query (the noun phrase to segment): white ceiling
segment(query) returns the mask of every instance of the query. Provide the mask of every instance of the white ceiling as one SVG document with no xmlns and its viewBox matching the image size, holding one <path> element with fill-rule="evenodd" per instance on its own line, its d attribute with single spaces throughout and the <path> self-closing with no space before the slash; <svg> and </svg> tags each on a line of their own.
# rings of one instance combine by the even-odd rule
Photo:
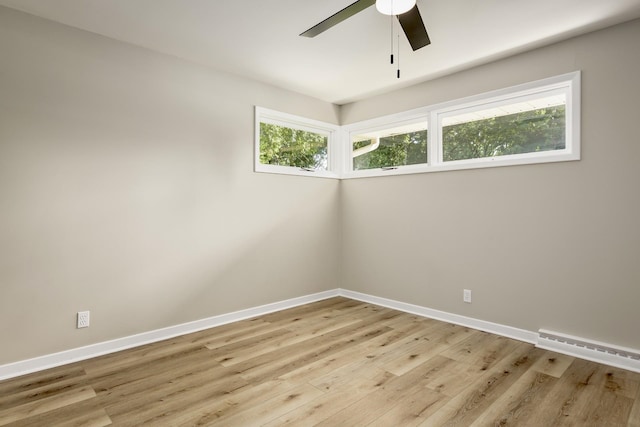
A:
<svg viewBox="0 0 640 427">
<path fill-rule="evenodd" d="M 203 64 L 216 69 L 248 77 L 338 104 L 342 104 L 433 78 L 515 53 L 640 17 L 640 0 L 418 0 L 418 5 L 433 43 L 413 53 L 403 34 L 400 44 L 401 79 L 397 79 L 394 66 L 389 64 L 391 38 L 390 17 L 382 15 L 371 7 L 314 38 L 299 37 L 300 33 L 356 0 L 0 0 L 0 4 L 89 31 Z"/>
</svg>

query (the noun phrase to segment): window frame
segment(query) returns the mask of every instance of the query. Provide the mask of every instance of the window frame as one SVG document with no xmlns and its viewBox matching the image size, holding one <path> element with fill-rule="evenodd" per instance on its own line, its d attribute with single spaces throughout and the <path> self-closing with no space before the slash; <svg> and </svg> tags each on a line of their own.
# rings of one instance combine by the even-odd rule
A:
<svg viewBox="0 0 640 427">
<path fill-rule="evenodd" d="M 450 101 L 343 126 L 342 130 L 344 134 L 342 138 L 345 142 L 342 153 L 342 178 L 352 178 L 395 175 L 518 165 L 580 160 L 580 86 L 581 72 L 574 72 Z M 565 94 L 565 149 L 558 150 L 524 153 L 482 158 L 447 161 L 443 161 L 442 133 L 442 120 L 447 117 L 475 110 L 479 110 L 540 97 L 547 94 Z M 382 130 L 395 127 L 407 122 L 417 122 L 424 120 L 427 124 L 428 137 L 427 148 L 427 163 L 416 165 L 398 166 L 391 169 L 383 168 L 360 170 L 353 170 L 352 153 L 353 148 L 352 136 L 357 134 Z"/>
<path fill-rule="evenodd" d="M 338 167 L 339 162 L 335 155 L 338 151 L 339 137 L 340 126 L 291 114 L 256 106 L 255 107 L 254 130 L 254 172 L 332 178 L 340 178 Z M 265 164 L 260 163 L 260 123 L 266 123 L 327 136 L 327 170 L 309 170 L 294 166 L 288 166 Z"/>
<path fill-rule="evenodd" d="M 428 163 L 431 155 L 431 149 L 428 135 L 427 140 L 427 163 L 394 166 L 379 168 L 353 170 L 353 147 L 352 136 L 364 133 L 383 131 L 389 129 L 420 123 L 424 123 L 429 136 L 430 128 L 430 122 L 420 108 L 420 111 L 413 110 L 410 114 L 404 113 L 400 113 L 359 123 L 358 126 L 349 126 L 345 127 L 343 139 L 345 142 L 343 152 L 343 178 L 349 178 L 350 173 L 354 173 L 360 176 L 380 176 L 396 174 L 400 170 L 404 173 L 414 173 L 421 172 Z"/>
</svg>

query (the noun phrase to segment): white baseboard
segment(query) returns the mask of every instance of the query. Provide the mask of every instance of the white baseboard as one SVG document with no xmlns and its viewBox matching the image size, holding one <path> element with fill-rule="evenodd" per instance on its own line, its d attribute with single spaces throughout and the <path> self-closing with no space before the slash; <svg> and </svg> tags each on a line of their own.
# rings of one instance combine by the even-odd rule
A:
<svg viewBox="0 0 640 427">
<path fill-rule="evenodd" d="M 335 289 L 318 293 L 273 303 L 173 326 L 126 337 L 3 365 L 0 365 L 0 380 L 11 378 L 127 349 L 226 324 L 338 296 L 374 304 L 421 316 L 480 330 L 502 336 L 533 344 L 540 348 L 640 373 L 640 350 L 630 349 L 544 330 L 534 332 L 402 302 L 344 289 Z"/>
<path fill-rule="evenodd" d="M 413 314 L 463 326 L 530 343 L 540 348 L 599 363 L 640 373 L 640 350 L 636 350 L 569 335 L 548 331 L 542 329 L 538 332 L 534 332 L 454 314 L 425 307 L 343 289 L 339 289 L 340 296 L 374 304 Z"/>
<path fill-rule="evenodd" d="M 340 294 L 337 289 L 259 306 L 160 329 L 99 343 L 8 364 L 0 365 L 0 380 L 11 378 L 67 364 L 135 347 L 218 326 L 274 312 L 337 296 Z"/>
<path fill-rule="evenodd" d="M 358 292 L 340 289 L 339 294 L 345 297 L 382 306 L 417 315 L 463 326 L 526 342 L 533 344 L 537 343 L 538 337 L 537 333 L 512 327 L 441 311 L 425 307 L 370 295 Z"/>
<path fill-rule="evenodd" d="M 382 306 L 417 315 L 464 326 L 530 343 L 540 348 L 603 364 L 636 372 L 640 372 L 640 350 L 627 348 L 541 329 L 538 333 L 441 311 L 397 301 L 343 289 L 339 289 L 339 295 L 349 298 Z"/>
</svg>

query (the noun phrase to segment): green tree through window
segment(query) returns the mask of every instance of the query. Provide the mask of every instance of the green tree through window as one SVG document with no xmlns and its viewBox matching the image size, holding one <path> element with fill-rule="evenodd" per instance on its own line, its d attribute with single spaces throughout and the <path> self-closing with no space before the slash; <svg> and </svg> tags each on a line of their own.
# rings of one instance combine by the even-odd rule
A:
<svg viewBox="0 0 640 427">
<path fill-rule="evenodd" d="M 353 158 L 353 169 L 357 170 L 401 166 L 427 163 L 427 130 L 420 131 L 388 136 L 379 138 L 379 147 L 367 153 L 357 156 Z M 354 151 L 375 143 L 375 140 L 354 141 L 353 146 Z"/>
<path fill-rule="evenodd" d="M 535 152 L 560 150 L 565 148 L 565 105 L 556 106 L 507 115 L 443 126 L 442 135 L 443 161 L 449 161 L 483 158 Z"/>
<path fill-rule="evenodd" d="M 328 152 L 328 136 L 312 132 L 262 122 L 260 125 L 260 163 L 265 164 L 284 166 L 291 166 L 303 168 L 327 170 Z"/>
</svg>

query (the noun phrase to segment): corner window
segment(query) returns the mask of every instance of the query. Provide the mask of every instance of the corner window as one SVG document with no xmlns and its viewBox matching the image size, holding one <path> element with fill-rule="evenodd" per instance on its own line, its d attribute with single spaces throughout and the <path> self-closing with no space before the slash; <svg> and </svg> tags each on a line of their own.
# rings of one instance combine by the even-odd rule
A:
<svg viewBox="0 0 640 427">
<path fill-rule="evenodd" d="M 300 175 L 307 175 L 329 177 L 337 177 L 334 165 L 333 146 L 338 127 L 333 125 L 258 107 L 256 107 L 255 164 L 256 172 L 267 172 Z"/>
<path fill-rule="evenodd" d="M 580 160 L 580 71 L 567 74 L 387 116 L 343 126 L 334 125 L 262 108 L 256 106 L 255 135 L 255 171 L 299 175 L 338 178 L 353 178 L 540 163 Z"/>
</svg>

